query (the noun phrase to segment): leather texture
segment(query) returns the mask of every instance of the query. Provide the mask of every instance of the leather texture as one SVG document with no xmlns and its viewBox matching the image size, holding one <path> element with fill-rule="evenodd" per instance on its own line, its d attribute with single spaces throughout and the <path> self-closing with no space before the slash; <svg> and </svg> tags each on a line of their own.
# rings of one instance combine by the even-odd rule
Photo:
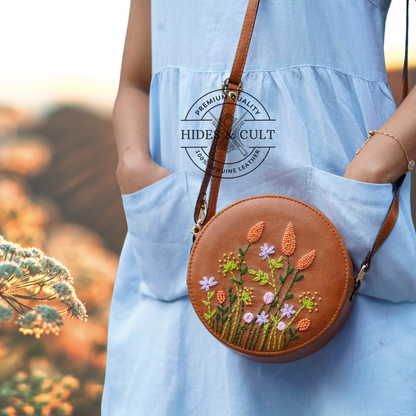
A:
<svg viewBox="0 0 416 416">
<path fill-rule="evenodd" d="M 341 236 L 329 219 L 313 206 L 297 199 L 281 195 L 262 195 L 241 200 L 218 212 L 203 229 L 196 239 L 192 249 L 188 267 L 187 281 L 190 298 L 197 315 L 212 335 L 221 341 L 230 348 L 248 358 L 264 362 L 286 362 L 295 360 L 311 354 L 330 341 L 347 317 L 352 304 L 350 300 L 354 282 L 351 260 Z M 301 319 L 310 319 L 310 328 L 303 332 L 295 332 L 300 337 L 289 342 L 289 346 L 283 350 L 278 351 L 278 340 L 282 331 L 276 331 L 277 340 L 273 351 L 274 337 L 269 332 L 266 338 L 264 347 L 259 351 L 262 340 L 265 335 L 264 325 L 253 351 L 244 346 L 249 336 L 250 325 L 240 334 L 241 342 L 226 330 L 224 336 L 215 321 L 216 315 L 209 321 L 205 315 L 208 311 L 207 306 L 203 301 L 207 302 L 207 290 L 203 288 L 200 282 L 204 276 L 209 279 L 213 276 L 217 284 L 209 289 L 216 292 L 210 301 L 210 312 L 217 311 L 218 315 L 226 316 L 236 306 L 237 298 L 226 314 L 221 314 L 216 294 L 222 290 L 226 297 L 224 308 L 230 306 L 230 288 L 233 296 L 239 289 L 252 288 L 253 298 L 241 311 L 241 302 L 234 313 L 235 317 L 230 325 L 235 325 L 234 334 L 245 322 L 240 318 L 247 313 L 253 313 L 253 318 L 251 336 L 255 328 L 258 334 L 260 327 L 259 323 L 255 323 L 264 303 L 265 293 L 275 293 L 271 284 L 261 285 L 248 270 L 262 270 L 268 273 L 271 281 L 271 276 L 268 260 L 258 255 L 265 243 L 270 247 L 274 246 L 275 253 L 269 256 L 277 261 L 283 255 L 283 267 L 274 272 L 277 289 L 282 284 L 278 275 L 284 276 L 287 269 L 287 260 L 282 247 L 283 238 L 289 222 L 292 223 L 296 240 L 296 249 L 290 257 L 290 266 L 295 269 L 287 278 L 276 300 L 282 305 L 278 312 L 278 305 L 272 307 L 268 313 L 271 324 L 271 315 L 277 312 L 276 319 L 281 317 L 286 304 L 293 307 L 294 312 L 302 307 L 303 292 L 314 304 L 311 312 L 304 307 L 291 325 L 295 331 Z M 245 250 L 248 244 L 247 236 L 252 226 L 264 220 L 264 228 L 259 240 L 251 244 L 244 258 L 248 269 L 242 277 L 243 286 L 236 284 L 228 272 L 224 277 L 219 261 L 224 259 L 224 254 L 238 259 L 239 247 Z M 285 295 L 294 277 L 299 259 L 314 250 L 316 254 L 312 264 L 301 272 L 304 276 L 301 280 L 295 281 L 289 293 L 294 296 L 285 300 Z M 240 278 L 239 271 L 233 270 L 236 280 Z M 280 321 L 286 324 L 291 320 L 287 317 Z M 270 304 L 262 309 L 267 312 Z"/>
</svg>

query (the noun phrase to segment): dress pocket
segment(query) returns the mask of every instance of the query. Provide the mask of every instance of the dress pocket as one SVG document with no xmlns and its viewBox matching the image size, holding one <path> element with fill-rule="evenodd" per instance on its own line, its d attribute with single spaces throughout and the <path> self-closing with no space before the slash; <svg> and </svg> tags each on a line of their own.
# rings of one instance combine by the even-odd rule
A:
<svg viewBox="0 0 416 416">
<path fill-rule="evenodd" d="M 153 184 L 134 193 L 122 195 L 122 199 L 132 246 L 141 283 L 143 294 L 150 295 L 157 299 L 168 301 L 187 295 L 186 278 L 187 265 L 192 244 L 192 235 L 190 231 L 193 225 L 193 218 L 188 186 L 186 170 L 179 170 Z"/>
<path fill-rule="evenodd" d="M 327 172 L 315 167 L 307 166 L 306 171 L 307 185 L 309 202 L 321 211 L 331 220 L 342 236 L 351 257 L 356 276 L 363 260 L 372 247 L 392 201 L 394 193 L 392 184 L 377 184 L 361 182 L 349 179 Z M 359 292 L 365 294 L 393 301 L 416 301 L 416 251 L 414 241 L 414 229 L 410 229 L 404 213 L 404 205 L 408 204 L 405 209 L 410 208 L 409 182 L 402 186 L 400 197 L 400 209 L 397 221 L 391 232 L 374 257 L 370 271 L 366 274 Z"/>
</svg>

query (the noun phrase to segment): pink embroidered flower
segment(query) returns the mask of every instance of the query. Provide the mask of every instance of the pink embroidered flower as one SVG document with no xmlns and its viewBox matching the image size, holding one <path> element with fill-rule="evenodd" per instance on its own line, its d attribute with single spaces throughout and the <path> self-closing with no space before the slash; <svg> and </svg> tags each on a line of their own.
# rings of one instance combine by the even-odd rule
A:
<svg viewBox="0 0 416 416">
<path fill-rule="evenodd" d="M 246 313 L 243 318 L 246 323 L 251 323 L 253 321 L 254 317 L 255 316 L 251 313 Z"/>
<path fill-rule="evenodd" d="M 279 331 L 283 331 L 285 329 L 286 325 L 284 322 L 279 322 L 277 326 L 277 328 Z"/>
<path fill-rule="evenodd" d="M 294 315 L 296 312 L 293 305 L 289 306 L 288 304 L 285 304 L 285 306 L 282 310 L 281 308 L 282 316 L 283 319 L 286 315 L 286 317 L 291 318 L 291 315 Z"/>
<path fill-rule="evenodd" d="M 257 318 L 256 323 L 260 323 L 258 324 L 261 325 L 264 323 L 268 323 L 269 322 L 268 318 L 268 314 L 266 315 L 265 311 L 262 311 L 261 315 L 257 315 Z"/>
<path fill-rule="evenodd" d="M 271 304 L 274 300 L 275 296 L 272 292 L 268 292 L 264 295 L 263 299 L 266 304 Z"/>
<path fill-rule="evenodd" d="M 201 284 L 201 290 L 202 290 L 206 289 L 204 290 L 208 291 L 210 286 L 211 287 L 214 286 L 218 284 L 218 282 L 214 281 L 214 277 L 212 277 L 208 280 L 206 276 L 205 276 L 202 278 L 204 279 L 198 282 Z"/>
<path fill-rule="evenodd" d="M 259 256 L 262 257 L 264 261 L 266 259 L 268 255 L 273 254 L 275 253 L 274 246 L 272 246 L 269 248 L 267 243 L 265 243 L 263 247 L 260 247 L 261 253 L 260 252 Z"/>
</svg>

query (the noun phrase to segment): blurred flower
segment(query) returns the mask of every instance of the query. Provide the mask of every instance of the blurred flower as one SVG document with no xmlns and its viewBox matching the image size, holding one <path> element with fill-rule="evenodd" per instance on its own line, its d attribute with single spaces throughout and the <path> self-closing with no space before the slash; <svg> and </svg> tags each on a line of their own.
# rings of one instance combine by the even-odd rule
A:
<svg viewBox="0 0 416 416">
<path fill-rule="evenodd" d="M 275 296 L 272 292 L 268 292 L 264 295 L 263 299 L 266 305 L 267 304 L 271 304 L 274 300 Z"/>
<path fill-rule="evenodd" d="M 56 309 L 47 305 L 38 305 L 33 310 L 26 313 L 19 317 L 15 322 L 21 325 L 19 329 L 24 335 L 29 334 L 35 334 L 35 338 L 40 338 L 40 335 L 44 333 L 48 334 L 51 332 L 58 336 L 60 328 L 64 325 L 61 317 Z"/>
<path fill-rule="evenodd" d="M 35 248 L 23 249 L 20 245 L 6 241 L 2 236 L 0 240 L 0 297 L 6 302 L 0 303 L 0 322 L 9 320 L 12 316 L 11 306 L 21 316 L 14 322 L 20 324 L 19 331 L 25 334 L 34 334 L 37 339 L 42 334 L 54 333 L 58 335 L 63 323 L 60 314 L 65 312 L 72 317 L 82 320 L 87 321 L 87 312 L 83 303 L 77 298 L 74 287 L 72 285 L 73 280 L 67 268 L 57 260 L 47 256 L 40 250 Z M 57 298 L 68 307 L 64 311 L 58 312 L 55 308 L 45 304 L 39 305 L 33 309 L 22 303 L 20 299 L 33 300 L 52 300 Z M 32 309 L 23 314 L 23 307 Z M 48 292 L 45 288 L 52 289 L 52 293 Z M 45 297 L 37 297 L 40 292 Z M 23 296 L 20 291 L 27 293 Z M 16 306 L 20 306 L 20 313 Z"/>
</svg>

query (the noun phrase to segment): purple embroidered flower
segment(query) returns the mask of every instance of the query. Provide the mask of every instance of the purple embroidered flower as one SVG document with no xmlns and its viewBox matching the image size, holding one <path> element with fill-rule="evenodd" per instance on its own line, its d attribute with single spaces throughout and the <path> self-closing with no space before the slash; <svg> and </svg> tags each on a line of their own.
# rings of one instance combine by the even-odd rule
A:
<svg viewBox="0 0 416 416">
<path fill-rule="evenodd" d="M 286 327 L 286 324 L 283 322 L 279 322 L 277 326 L 277 328 L 279 331 L 283 331 Z"/>
<path fill-rule="evenodd" d="M 267 243 L 265 243 L 263 247 L 260 247 L 261 253 L 260 252 L 259 256 L 262 257 L 264 261 L 266 259 L 268 255 L 273 254 L 275 253 L 274 246 L 268 247 Z"/>
<path fill-rule="evenodd" d="M 260 325 L 264 323 L 268 323 L 269 322 L 268 317 L 268 315 L 266 315 L 265 311 L 262 311 L 261 315 L 257 315 L 257 318 L 256 323 L 260 323 L 258 324 Z"/>
<path fill-rule="evenodd" d="M 246 323 L 251 323 L 253 321 L 254 317 L 255 316 L 251 313 L 246 313 L 243 318 Z"/>
<path fill-rule="evenodd" d="M 199 281 L 200 285 L 201 283 L 201 290 L 202 290 L 206 289 L 204 290 L 208 291 L 210 286 L 211 287 L 217 285 L 218 282 L 214 281 L 214 277 L 212 277 L 208 280 L 206 276 L 203 277 L 203 280 Z"/>
<path fill-rule="evenodd" d="M 274 300 L 275 296 L 272 292 L 268 292 L 264 295 L 263 299 L 266 304 L 271 304 Z"/>
<path fill-rule="evenodd" d="M 285 304 L 285 306 L 282 310 L 281 308 L 282 316 L 283 319 L 286 315 L 286 317 L 291 318 L 291 315 L 293 315 L 297 312 L 294 310 L 293 311 L 294 306 L 292 305 L 291 304 L 290 308 L 288 304 Z"/>
</svg>

